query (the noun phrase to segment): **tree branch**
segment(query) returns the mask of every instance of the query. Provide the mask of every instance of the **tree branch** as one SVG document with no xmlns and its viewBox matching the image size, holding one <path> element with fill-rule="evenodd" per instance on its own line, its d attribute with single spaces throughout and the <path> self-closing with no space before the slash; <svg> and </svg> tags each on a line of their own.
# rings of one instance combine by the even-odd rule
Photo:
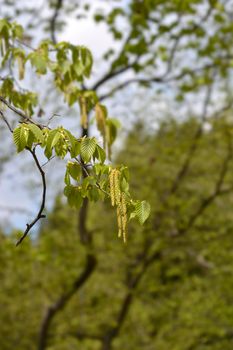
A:
<svg viewBox="0 0 233 350">
<path fill-rule="evenodd" d="M 87 247 L 86 264 L 83 271 L 79 277 L 75 280 L 71 288 L 66 292 L 59 297 L 57 301 L 48 308 L 40 326 L 40 330 L 38 344 L 38 350 L 45 350 L 48 344 L 49 332 L 52 322 L 56 315 L 58 313 L 64 309 L 71 299 L 76 292 L 85 284 L 92 274 L 97 264 L 97 259 L 94 254 L 89 253 L 92 243 L 92 235 L 88 231 L 86 225 L 88 209 L 88 200 L 85 198 L 82 206 L 79 211 L 78 218 L 78 227 L 80 238 L 81 243 Z M 82 136 L 88 136 L 88 127 L 82 129 Z M 83 177 L 86 177 L 87 175 L 86 171 L 82 168 L 83 173 Z"/>
<path fill-rule="evenodd" d="M 26 225 L 26 229 L 24 233 L 21 238 L 17 241 L 16 246 L 18 246 L 25 238 L 28 234 L 32 227 L 41 219 L 46 217 L 46 215 L 42 214 L 45 206 L 46 192 L 46 183 L 45 174 L 41 166 L 35 153 L 35 149 L 33 150 L 32 150 L 28 148 L 27 149 L 31 154 L 40 173 L 41 174 L 43 190 L 42 193 L 42 198 L 41 205 L 36 217 L 34 219 L 31 223 Z"/>
<path fill-rule="evenodd" d="M 132 65 L 128 65 L 114 72 L 115 71 L 111 71 L 109 72 L 93 85 L 93 87 L 89 90 L 91 90 L 95 91 L 107 81 L 125 72 L 131 68 L 132 68 Z"/>
<path fill-rule="evenodd" d="M 201 117 L 201 122 L 194 136 L 194 138 L 185 160 L 178 173 L 175 179 L 169 192 L 169 194 L 172 194 L 177 190 L 180 183 L 182 179 L 185 175 L 189 169 L 192 158 L 197 148 L 197 143 L 202 134 L 203 128 L 203 124 L 206 119 L 208 106 L 211 98 L 212 89 L 212 85 L 208 86 L 205 99 L 204 102 L 203 109 Z"/>
<path fill-rule="evenodd" d="M 40 129 L 47 128 L 47 126 L 34 122 L 34 121 L 20 110 L 15 107 L 9 103 L 6 99 L 1 96 L 0 97 L 0 102 L 2 102 L 4 104 L 12 111 L 23 119 L 23 121 L 31 123 L 37 125 Z"/>
<path fill-rule="evenodd" d="M 179 230 L 178 235 L 186 233 L 193 226 L 196 221 L 205 210 L 205 209 L 211 205 L 216 198 L 218 196 L 227 194 L 233 191 L 233 186 L 229 187 L 231 188 L 222 189 L 222 186 L 229 167 L 230 160 L 232 160 L 232 148 L 230 143 L 227 155 L 224 161 L 223 160 L 222 168 L 220 172 L 219 177 L 215 185 L 215 187 L 213 193 L 203 200 L 198 208 L 189 219 L 187 224 L 185 228 Z"/>
<path fill-rule="evenodd" d="M 27 121 L 31 121 L 31 119 L 25 114 L 9 103 L 6 99 L 1 96 L 0 97 L 0 101 L 4 104 L 11 110 L 18 115 L 24 120 Z"/>
<path fill-rule="evenodd" d="M 80 276 L 75 280 L 71 288 L 66 292 L 59 297 L 57 301 L 48 308 L 44 317 L 42 321 L 40 331 L 38 345 L 38 350 L 44 350 L 47 348 L 49 335 L 49 330 L 52 322 L 54 318 L 57 313 L 62 311 L 73 296 L 85 283 L 93 272 L 95 268 L 97 263 L 96 258 L 92 254 L 88 254 L 86 260 L 86 264 L 84 269 Z"/>
<path fill-rule="evenodd" d="M 63 2 L 63 0 L 57 0 L 55 7 L 55 10 L 50 22 L 50 23 L 51 38 L 54 44 L 58 43 L 57 42 L 55 33 L 56 31 L 56 25 L 57 19 L 59 15 L 59 11 L 61 10 Z"/>
<path fill-rule="evenodd" d="M 142 278 L 151 264 L 155 261 L 161 259 L 161 252 L 157 251 L 148 258 L 145 252 L 144 256 L 143 265 L 141 271 L 135 276 L 131 276 L 128 282 L 128 286 L 129 290 L 126 294 L 124 298 L 116 320 L 116 325 L 112 327 L 107 331 L 103 337 L 102 345 L 101 350 L 112 350 L 112 344 L 113 340 L 117 337 L 123 325 L 128 314 L 133 301 L 134 296 L 134 292 L 136 289 Z"/>
<path fill-rule="evenodd" d="M 154 83 L 163 84 L 173 82 L 181 79 L 185 77 L 186 76 L 192 75 L 206 70 L 213 69 L 217 67 L 217 64 L 213 63 L 208 63 L 210 64 L 203 65 L 202 67 L 198 67 L 192 70 L 184 70 L 177 74 L 169 77 L 170 76 L 165 75 L 157 76 L 153 76 L 150 78 L 132 78 L 125 81 L 119 84 L 107 93 L 99 96 L 99 100 L 102 101 L 110 97 L 115 93 L 129 86 L 129 85 L 136 84 L 149 85 Z M 219 57 L 222 61 L 224 60 L 228 60 L 232 59 L 232 56 L 228 56 L 226 57 Z"/>
<path fill-rule="evenodd" d="M 0 109 L 0 114 L 3 120 L 7 126 L 10 132 L 13 133 L 13 130 L 10 125 L 7 119 L 4 115 L 2 111 Z"/>
<path fill-rule="evenodd" d="M 108 73 L 107 73 L 100 79 L 96 82 L 90 90 L 98 91 L 96 90 L 104 84 L 104 83 L 121 74 L 132 68 L 135 63 L 137 63 L 139 56 L 137 56 L 134 62 L 123 67 L 115 71 L 111 68 L 120 58 L 123 53 L 124 53 L 125 47 L 128 43 L 131 37 L 131 31 L 126 38 L 118 55 L 111 64 Z"/>
</svg>

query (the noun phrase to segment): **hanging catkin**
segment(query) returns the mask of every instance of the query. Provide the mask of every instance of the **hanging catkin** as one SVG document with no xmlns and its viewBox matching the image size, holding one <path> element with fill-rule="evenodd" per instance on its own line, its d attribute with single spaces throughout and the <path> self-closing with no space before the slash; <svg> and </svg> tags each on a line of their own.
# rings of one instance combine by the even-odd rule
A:
<svg viewBox="0 0 233 350">
<path fill-rule="evenodd" d="M 127 208 L 125 194 L 121 191 L 120 184 L 120 171 L 117 169 L 111 169 L 109 176 L 111 202 L 112 206 L 116 206 L 117 217 L 118 229 L 118 237 L 123 237 L 123 241 L 126 242 L 127 240 Z"/>
<path fill-rule="evenodd" d="M 86 129 L 88 125 L 87 107 L 86 103 L 86 99 L 84 97 L 80 97 L 79 102 L 80 106 L 81 118 L 81 123 L 82 127 Z"/>
</svg>

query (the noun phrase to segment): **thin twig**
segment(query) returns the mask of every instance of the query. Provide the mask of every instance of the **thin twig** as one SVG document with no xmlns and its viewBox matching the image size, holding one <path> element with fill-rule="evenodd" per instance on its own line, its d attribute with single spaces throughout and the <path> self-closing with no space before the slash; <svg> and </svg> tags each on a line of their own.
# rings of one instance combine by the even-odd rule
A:
<svg viewBox="0 0 233 350">
<path fill-rule="evenodd" d="M 229 145 L 227 154 L 225 160 L 223 161 L 218 180 L 216 182 L 215 187 L 213 193 L 203 200 L 198 208 L 189 219 L 187 224 L 186 227 L 179 231 L 179 234 L 183 234 L 187 232 L 194 224 L 196 221 L 208 206 L 214 201 L 217 196 L 219 196 L 227 194 L 231 192 L 233 188 L 232 187 L 224 189 L 222 189 L 222 186 L 224 182 L 229 166 L 229 164 L 232 159 L 232 148 L 231 141 L 229 138 Z"/>
<path fill-rule="evenodd" d="M 31 123 L 37 126 L 41 129 L 45 128 L 49 128 L 45 125 L 41 124 L 35 122 L 28 116 L 8 102 L 6 99 L 1 96 L 0 97 L 0 102 L 2 102 L 4 104 L 11 110 L 18 115 L 23 119 L 23 121 Z"/>
<path fill-rule="evenodd" d="M 33 150 L 32 150 L 28 148 L 27 149 L 31 154 L 39 171 L 41 175 L 43 189 L 42 194 L 42 199 L 39 211 L 38 211 L 37 215 L 31 223 L 26 225 L 26 229 L 24 233 L 21 238 L 17 241 L 16 246 L 18 246 L 25 238 L 28 234 L 32 227 L 41 219 L 46 217 L 46 215 L 42 214 L 45 206 L 46 192 L 46 183 L 45 174 L 43 170 L 35 153 L 35 149 Z"/>
<path fill-rule="evenodd" d="M 46 162 L 41 165 L 41 167 L 43 167 L 47 165 L 52 159 L 56 158 L 56 155 L 53 155 L 53 156 L 46 161 Z"/>
<path fill-rule="evenodd" d="M 28 116 L 18 109 L 9 103 L 6 99 L 1 96 L 0 97 L 0 101 L 4 104 L 11 110 L 15 113 L 19 115 L 20 117 L 26 121 L 30 121 L 29 120 L 31 121 L 29 117 L 30 116 Z"/>
<path fill-rule="evenodd" d="M 195 133 L 193 141 L 190 148 L 189 149 L 186 158 L 175 179 L 169 192 L 169 195 L 174 193 L 177 189 L 180 183 L 182 178 L 184 177 L 188 170 L 192 159 L 195 152 L 197 148 L 198 142 L 202 134 L 203 130 L 203 123 L 205 122 L 207 115 L 207 111 L 209 103 L 211 98 L 212 90 L 213 86 L 212 85 L 207 87 L 206 97 L 205 97 L 202 114 L 201 115 L 201 122 Z"/>
<path fill-rule="evenodd" d="M 121 83 L 105 94 L 99 96 L 99 101 L 102 101 L 110 97 L 115 93 L 123 89 L 132 84 L 136 84 L 149 85 L 155 83 L 161 84 L 170 83 L 177 81 L 189 75 L 193 75 L 200 72 L 211 69 L 216 68 L 218 65 L 214 63 L 208 63 L 208 64 L 201 66 L 203 67 L 198 67 L 192 70 L 184 70 L 177 74 L 172 76 L 168 76 L 167 79 L 164 75 L 158 76 L 154 76 L 150 78 L 132 78 Z M 223 61 L 230 60 L 233 58 L 230 54 L 229 56 L 223 57 L 219 57 L 219 59 Z"/>
<path fill-rule="evenodd" d="M 55 33 L 56 29 L 56 24 L 59 13 L 59 12 L 62 7 L 63 0 L 57 0 L 57 2 L 55 6 L 55 11 L 50 23 L 51 37 L 52 40 L 55 45 L 57 42 Z"/>
<path fill-rule="evenodd" d="M 87 177 L 91 175 L 89 174 L 87 168 L 86 170 L 86 165 L 81 162 L 77 157 L 74 158 L 82 168 L 86 176 Z M 110 194 L 103 189 L 102 188 L 98 182 L 97 180 L 95 186 L 106 195 L 109 197 L 110 197 Z"/>
<path fill-rule="evenodd" d="M 0 114 L 3 120 L 7 126 L 10 132 L 13 133 L 13 129 L 12 129 L 10 124 L 9 123 L 7 119 L 4 115 L 2 111 L 0 109 Z"/>
</svg>

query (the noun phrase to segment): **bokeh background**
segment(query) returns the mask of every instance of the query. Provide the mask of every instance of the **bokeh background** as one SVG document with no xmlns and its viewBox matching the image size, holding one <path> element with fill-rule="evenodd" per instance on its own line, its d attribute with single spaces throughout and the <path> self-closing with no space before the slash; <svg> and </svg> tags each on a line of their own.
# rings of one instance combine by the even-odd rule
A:
<svg viewBox="0 0 233 350">
<path fill-rule="evenodd" d="M 0 0 L 0 17 L 19 22 L 25 29 L 25 38 L 19 45 L 30 50 L 38 46 L 41 40 L 64 41 L 89 47 L 94 57 L 93 73 L 83 88 L 94 90 L 108 108 L 109 114 L 120 121 L 121 125 L 113 153 L 113 164 L 127 164 L 131 173 L 130 184 L 133 195 L 141 200 L 146 199 L 151 204 L 151 215 L 142 228 L 136 223 L 130 223 L 127 246 L 117 239 L 117 225 L 114 211 L 108 203 L 88 203 L 85 210 L 76 211 L 68 207 L 62 193 L 65 161 L 53 159 L 45 166 L 48 188 L 46 206 L 47 218 L 36 226 L 28 239 L 16 248 L 16 239 L 37 211 L 40 204 L 41 186 L 31 159 L 24 153 L 17 155 L 11 136 L 4 123 L 0 123 L 0 228 L 0 349 L 5 350 L 100 350 L 233 350 L 233 125 L 232 110 L 233 21 L 233 0 L 172 0 L 168 1 L 150 0 L 85 0 L 23 1 Z M 77 135 L 81 135 L 78 106 L 67 107 L 61 95 L 53 88 L 51 75 L 38 77 L 28 68 L 27 77 L 19 82 L 15 71 L 0 70 L 0 77 L 13 76 L 21 88 L 38 92 L 40 104 L 33 118 L 45 123 L 52 117 L 51 126 L 63 125 Z M 93 238 L 91 246 L 83 244 L 80 235 L 84 232 Z M 94 123 L 90 123 L 89 133 L 100 139 Z M 9 113 L 11 124 L 16 125 L 17 118 Z M 41 162 L 47 160 L 40 154 Z"/>
</svg>

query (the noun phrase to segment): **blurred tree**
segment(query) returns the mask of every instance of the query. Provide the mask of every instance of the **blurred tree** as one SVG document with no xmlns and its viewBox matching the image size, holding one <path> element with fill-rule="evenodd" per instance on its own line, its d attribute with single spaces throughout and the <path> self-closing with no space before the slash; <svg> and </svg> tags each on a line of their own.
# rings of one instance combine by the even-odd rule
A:
<svg viewBox="0 0 233 350">
<path fill-rule="evenodd" d="M 132 174 L 131 185 L 139 197 L 147 196 L 152 204 L 153 212 L 147 224 L 141 229 L 136 225 L 131 225 L 129 233 L 129 244 L 123 250 L 121 243 L 115 240 L 114 213 L 110 211 L 106 204 L 95 206 L 90 212 L 87 229 L 94 236 L 90 253 L 95 259 L 95 271 L 80 291 L 80 281 L 85 278 L 90 268 L 86 262 L 86 250 L 76 234 L 76 216 L 73 210 L 65 206 L 59 197 L 48 220 L 43 226 L 37 239 L 29 241 L 17 251 L 12 247 L 12 236 L 1 235 L 1 277 L 2 285 L 0 297 L 1 311 L 0 327 L 1 348 L 5 350 L 17 345 L 17 349 L 41 349 L 64 350 L 77 347 L 87 350 L 100 349 L 177 349 L 181 350 L 200 349 L 227 350 L 232 348 L 232 286 L 233 282 L 232 267 L 232 194 L 233 190 L 232 175 L 233 166 L 232 149 L 232 121 L 221 112 L 217 118 L 210 118 L 208 131 L 204 129 L 197 141 L 195 134 L 201 125 L 194 117 L 181 124 L 172 119 L 163 122 L 156 134 L 150 136 L 142 132 L 141 125 L 129 135 L 125 148 L 119 156 L 118 162 L 127 161 Z M 196 142 L 196 151 L 190 156 L 188 166 L 184 155 L 189 153 Z"/>
<path fill-rule="evenodd" d="M 53 290 L 52 277 L 56 278 L 53 268 L 49 271 L 48 264 L 41 270 L 47 287 L 58 293 L 44 303 L 47 308 L 41 324 L 38 349 L 42 350 L 50 346 L 68 348 L 81 341 L 87 349 L 101 346 L 106 350 L 114 346 L 120 348 L 145 347 L 149 349 L 157 343 L 159 347 L 188 348 L 213 347 L 211 333 L 215 334 L 216 343 L 231 337 L 229 320 L 223 320 L 227 327 L 219 327 L 220 333 L 216 334 L 214 328 L 205 333 L 200 329 L 189 338 L 190 344 L 176 333 L 167 344 L 164 334 L 174 334 L 174 318 L 180 325 L 196 329 L 187 309 L 192 300 L 197 301 L 194 308 L 197 313 L 197 320 L 205 315 L 195 306 L 205 296 L 201 289 L 206 287 L 196 274 L 196 270 L 212 270 L 208 260 L 210 254 L 203 249 L 202 238 L 215 236 L 221 223 L 224 233 L 231 229 L 230 200 L 231 183 L 229 169 L 231 157 L 231 133 L 222 117 L 217 125 L 209 121 L 210 113 L 217 115 L 230 111 L 232 104 L 230 79 L 232 67 L 232 7 L 231 1 L 140 1 L 108 1 L 102 10 L 102 2 L 79 2 L 79 8 L 75 0 L 71 3 L 59 1 L 42 2 L 41 12 L 30 1 L 26 11 L 11 1 L 2 1 L 5 17 L 26 21 L 24 16 L 29 12 L 28 30 L 22 39 L 17 36 L 17 47 L 11 52 L 17 59 L 20 77 L 22 77 L 24 58 L 21 49 L 27 47 L 26 56 L 38 73 L 43 74 L 49 66 L 47 54 L 52 54 L 48 48 L 60 51 L 56 72 L 60 73 L 59 69 L 73 69 L 73 80 L 79 80 L 80 67 L 68 66 L 61 46 L 55 46 L 61 23 L 66 21 L 68 11 L 81 20 L 84 12 L 93 14 L 96 22 L 105 22 L 117 43 L 118 49 L 110 47 L 104 55 L 106 71 L 92 81 L 80 80 L 85 95 L 92 91 L 92 98 L 97 92 L 101 102 L 126 87 L 133 85 L 154 89 L 155 93 L 163 91 L 179 102 L 175 107 L 186 106 L 191 96 L 199 110 L 198 121 L 192 120 L 189 127 L 170 122 L 161 127 L 154 142 L 147 137 L 140 149 L 136 147 L 143 136 L 141 132 L 136 136 L 135 157 L 140 157 L 132 168 L 148 161 L 148 168 L 141 166 L 133 171 L 133 182 L 150 198 L 152 194 L 153 216 L 141 234 L 135 234 L 132 246 L 123 254 L 117 242 L 113 248 L 110 240 L 106 242 L 103 236 L 92 234 L 102 228 L 98 218 L 106 212 L 103 207 L 99 215 L 89 219 L 90 229 L 87 225 L 87 214 L 88 202 L 86 198 L 79 213 L 78 231 L 82 243 L 75 245 L 77 238 L 71 237 L 71 249 L 78 249 L 78 254 L 83 254 L 82 263 L 73 261 L 63 273 L 73 275 L 67 278 L 68 286 L 58 283 Z M 14 107 L 19 108 L 21 113 L 32 109 L 35 99 L 35 95 L 19 88 L 11 56 L 2 80 L 5 85 L 0 94 L 7 95 Z M 88 300 L 86 305 L 82 300 L 84 311 L 83 332 L 72 334 L 66 339 L 66 321 L 74 320 L 74 329 L 80 328 L 77 320 L 66 311 L 73 301 L 73 296 L 87 291 L 86 281 L 93 293 L 98 289 L 98 298 L 103 287 L 101 302 Z M 89 120 L 81 100 L 67 88 L 70 82 L 69 73 L 64 85 L 58 73 L 56 82 L 71 105 L 79 99 L 82 118 L 82 137 L 89 135 Z M 110 287 L 106 292 L 105 278 L 94 281 L 98 262 L 105 272 L 107 260 L 115 262 L 116 272 L 109 267 Z M 53 43 L 43 44 L 35 51 L 33 37 L 41 30 L 44 38 L 49 36 L 42 31 L 48 28 Z M 152 270 L 160 289 L 154 291 L 154 280 L 148 284 L 148 298 L 145 293 L 146 273 Z M 180 318 L 176 317 L 177 308 L 176 299 L 181 301 L 184 312 Z M 95 304 L 101 316 L 100 324 L 96 325 L 93 315 Z M 56 257 L 56 239 L 52 240 L 48 254 Z M 189 285 L 190 279 L 184 279 L 193 271 L 194 277 L 191 286 L 199 291 L 193 294 Z M 25 326 L 19 321 L 17 326 L 24 326 L 17 334 L 14 345 L 19 343 L 18 336 L 24 334 Z M 113 221 L 105 219 L 104 227 L 112 232 Z M 155 328 L 154 323 L 168 324 L 166 314 L 172 321 L 167 327 Z M 136 172 L 140 172 L 144 183 L 136 184 Z M 113 310 L 106 303 L 105 293 L 109 293 Z M 218 264 L 217 245 L 211 254 Z M 128 316 L 132 304 L 134 311 L 131 325 Z M 155 304 L 151 302 L 151 295 L 161 296 Z M 139 317 L 150 321 L 138 327 Z M 205 133 L 205 125 L 213 124 L 211 132 Z M 216 301 L 222 292 L 221 287 L 212 298 Z M 161 310 L 155 318 L 151 305 Z M 182 302 L 184 293 L 190 296 L 186 305 Z M 146 156 L 154 147 L 159 153 Z M 130 333 L 135 344 L 127 344 Z M 212 275 L 214 288 L 217 284 L 218 278 Z M 38 104 L 35 115 L 40 119 L 40 112 Z M 118 292 L 112 297 L 114 283 Z M 127 274 L 119 281 L 118 273 Z M 36 326 L 31 337 L 34 338 L 38 330 Z M 133 304 L 135 296 L 139 295 L 139 301 Z M 88 76 L 88 67 L 82 75 Z M 99 214 L 96 209 L 90 216 Z M 186 248 L 187 236 L 191 238 Z M 215 147 L 215 155 L 209 152 Z M 3 29 L 0 35 L 7 36 Z M 62 245 L 66 244 L 61 234 Z M 12 92 L 12 81 L 16 90 Z M 57 321 L 62 312 L 61 322 Z M 131 229 L 140 232 L 137 227 Z M 167 296 L 168 304 L 163 300 Z M 59 216 L 55 210 L 57 221 Z"/>
</svg>

